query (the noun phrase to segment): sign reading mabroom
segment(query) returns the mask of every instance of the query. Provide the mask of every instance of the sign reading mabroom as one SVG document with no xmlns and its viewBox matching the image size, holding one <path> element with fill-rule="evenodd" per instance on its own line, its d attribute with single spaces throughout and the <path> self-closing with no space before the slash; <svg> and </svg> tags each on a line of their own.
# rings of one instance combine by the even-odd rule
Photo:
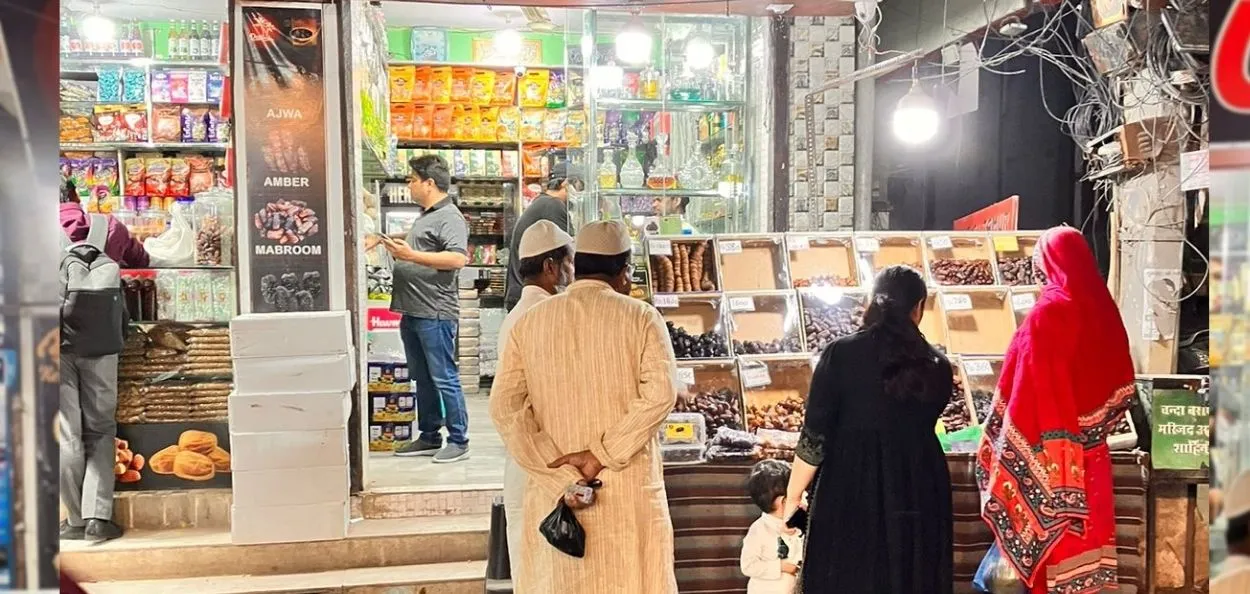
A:
<svg viewBox="0 0 1250 594">
<path fill-rule="evenodd" d="M 252 313 L 330 310 L 325 281 L 329 272 L 328 235 L 325 220 L 328 204 L 324 70 L 326 61 L 322 39 L 322 9 L 248 5 L 242 8 L 244 42 L 237 58 L 242 61 L 242 110 L 245 123 L 245 182 L 249 240 L 246 253 Z"/>
</svg>

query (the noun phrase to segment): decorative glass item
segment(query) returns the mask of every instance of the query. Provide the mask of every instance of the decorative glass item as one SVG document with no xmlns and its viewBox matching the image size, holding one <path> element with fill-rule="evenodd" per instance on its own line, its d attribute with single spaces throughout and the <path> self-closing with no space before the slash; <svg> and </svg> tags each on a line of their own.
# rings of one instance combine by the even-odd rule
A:
<svg viewBox="0 0 1250 594">
<path fill-rule="evenodd" d="M 677 77 L 673 82 L 669 96 L 671 100 L 682 102 L 697 102 L 702 100 L 703 96 L 699 79 L 692 73 L 688 71 Z"/>
<path fill-rule="evenodd" d="M 657 154 L 646 181 L 647 188 L 655 189 L 674 189 L 677 184 L 677 179 L 667 152 L 667 134 L 656 134 Z"/>
<path fill-rule="evenodd" d="M 743 166 L 740 160 L 740 154 L 737 147 L 735 146 L 727 153 L 721 167 L 720 177 L 718 188 L 720 194 L 728 198 L 736 195 L 745 182 L 745 176 L 743 172 Z"/>
<path fill-rule="evenodd" d="M 687 190 L 707 190 L 715 187 L 716 181 L 710 166 L 702 154 L 699 141 L 695 141 L 689 158 L 678 172 L 677 176 L 680 187 Z"/>
<path fill-rule="evenodd" d="M 598 169 L 598 187 L 601 189 L 615 189 L 618 183 L 617 174 L 614 158 L 614 153 L 612 149 L 605 149 L 603 160 Z"/>
<path fill-rule="evenodd" d="M 646 180 L 644 170 L 637 156 L 638 136 L 632 132 L 628 136 L 628 153 L 626 158 L 620 169 L 619 180 L 620 186 L 624 188 L 643 188 Z"/>
<path fill-rule="evenodd" d="M 657 70 L 653 67 L 649 67 L 641 73 L 640 96 L 641 99 L 650 100 L 658 100 L 660 95 L 660 76 Z"/>
</svg>

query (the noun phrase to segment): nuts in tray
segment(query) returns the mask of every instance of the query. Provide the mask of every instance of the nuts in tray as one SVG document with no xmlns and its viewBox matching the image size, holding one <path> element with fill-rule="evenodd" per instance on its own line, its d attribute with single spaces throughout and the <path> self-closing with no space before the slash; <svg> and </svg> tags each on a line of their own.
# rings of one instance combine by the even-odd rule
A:
<svg viewBox="0 0 1250 594">
<path fill-rule="evenodd" d="M 718 358 L 728 356 L 728 347 L 725 337 L 720 333 L 713 330 L 699 335 L 691 335 L 688 331 L 672 322 L 666 322 L 669 334 L 676 357 L 682 359 Z"/>
<path fill-rule="evenodd" d="M 1044 284 L 1044 274 L 1034 264 L 1033 258 L 1028 256 L 1015 257 L 999 255 L 997 259 L 999 268 L 1004 284 L 1014 286 Z"/>
<path fill-rule="evenodd" d="M 974 389 L 971 394 L 975 411 L 978 419 L 983 422 L 988 418 L 991 410 L 993 398 L 993 392 L 985 389 Z"/>
<path fill-rule="evenodd" d="M 800 340 L 797 336 L 791 336 L 785 338 L 768 341 L 733 341 L 734 349 L 735 353 L 740 355 L 747 354 L 767 354 L 790 353 L 800 352 L 802 348 Z"/>
<path fill-rule="evenodd" d="M 852 279 L 838 275 L 819 275 L 809 278 L 794 279 L 793 284 L 795 288 L 816 287 L 853 287 L 855 283 Z"/>
<path fill-rule="evenodd" d="M 942 412 L 940 418 L 946 431 L 950 433 L 964 429 L 971 425 L 972 421 L 964 399 L 963 388 L 963 383 L 956 368 L 952 367 L 954 375 L 954 383 L 951 398 Z"/>
<path fill-rule="evenodd" d="M 811 295 L 803 295 L 803 300 L 805 316 L 804 321 L 808 347 L 813 353 L 818 353 L 838 338 L 852 334 L 862 327 L 865 308 L 857 299 L 843 297 L 832 303 Z"/>
<path fill-rule="evenodd" d="M 936 259 L 931 264 L 932 275 L 939 284 L 953 286 L 993 285 L 995 281 L 991 262 L 983 260 L 947 259 Z"/>
<path fill-rule="evenodd" d="M 280 244 L 297 244 L 319 232 L 319 219 L 317 213 L 311 209 L 305 201 L 280 199 L 268 203 L 253 216 L 254 227 L 268 239 L 276 241 Z"/>
<path fill-rule="evenodd" d="M 671 246 L 671 255 L 651 254 L 651 280 L 653 293 L 709 292 L 717 290 L 714 278 L 714 255 L 709 241 L 672 241 Z"/>
<path fill-rule="evenodd" d="M 703 415 L 707 429 L 708 435 L 716 435 L 720 428 L 724 427 L 741 430 L 743 428 L 740 416 L 740 395 L 735 391 L 728 388 L 722 388 L 711 392 L 700 391 L 691 398 L 678 398 L 674 412 L 685 413 L 698 413 Z"/>
<path fill-rule="evenodd" d="M 797 398 L 792 397 L 768 405 L 749 405 L 747 411 L 747 420 L 748 426 L 757 429 L 764 429 L 791 432 L 797 432 L 801 430 L 804 414 L 804 403 Z"/>
</svg>

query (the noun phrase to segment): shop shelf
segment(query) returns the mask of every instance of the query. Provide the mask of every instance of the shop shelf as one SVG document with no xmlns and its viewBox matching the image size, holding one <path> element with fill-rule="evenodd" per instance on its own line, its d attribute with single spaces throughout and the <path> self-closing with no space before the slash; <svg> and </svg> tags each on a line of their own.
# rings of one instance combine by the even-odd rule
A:
<svg viewBox="0 0 1250 594">
<path fill-rule="evenodd" d="M 647 236 L 645 240 L 648 266 L 647 272 L 651 282 L 651 293 L 698 293 L 719 291 L 720 286 L 717 261 L 712 243 L 713 236 L 683 235 L 674 236 Z M 688 257 L 700 249 L 699 272 L 700 278 L 689 284 L 684 283 L 685 275 L 694 273 L 694 264 Z M 665 271 L 669 269 L 665 265 L 672 265 L 672 276 L 667 278 Z M 680 263 L 689 263 L 691 265 L 678 270 Z"/>
<path fill-rule="evenodd" d="M 174 69 L 179 68 L 225 70 L 226 66 L 217 61 L 179 61 L 141 57 L 60 57 L 61 73 L 94 73 L 96 67 L 117 67 L 124 66 L 140 68 Z"/>
<path fill-rule="evenodd" d="M 907 265 L 924 274 L 925 266 L 923 241 L 919 234 L 913 233 L 855 233 L 854 238 L 859 272 L 863 286 L 872 286 L 877 273 L 885 268 L 896 265 Z"/>
<path fill-rule="evenodd" d="M 493 150 L 518 150 L 519 142 L 490 142 L 447 140 L 400 140 L 397 148 L 404 149 L 470 149 Z"/>
<path fill-rule="evenodd" d="M 938 232 L 924 234 L 928 272 L 931 283 L 940 286 L 990 286 L 999 284 L 997 267 L 992 246 L 988 235 L 983 233 L 957 233 Z"/>
<path fill-rule="evenodd" d="M 1008 287 L 999 286 L 946 288 L 938 292 L 945 321 L 949 352 L 960 355 L 985 356 L 1001 355 L 1006 352 L 1016 328 Z"/>
<path fill-rule="evenodd" d="M 990 234 L 991 244 L 995 254 L 999 275 L 1004 284 L 1016 286 L 1040 285 L 1042 280 L 1040 271 L 1036 270 L 1032 259 L 1041 234 L 1037 232 L 997 232 Z"/>
<path fill-rule="evenodd" d="M 735 355 L 798 353 L 804 352 L 804 333 L 798 301 L 794 291 L 786 290 L 725 293 L 727 306 L 730 335 L 733 350 Z"/>
<path fill-rule="evenodd" d="M 975 415 L 975 423 L 982 426 L 986 421 L 1002 370 L 1004 361 L 1001 357 L 963 357 L 963 359 L 953 357 L 952 361 L 957 361 L 970 404 Z"/>
<path fill-rule="evenodd" d="M 789 267 L 792 285 L 796 288 L 811 287 L 856 287 L 860 285 L 853 235 L 847 234 L 792 234 L 786 234 L 786 247 L 789 254 Z"/>
<path fill-rule="evenodd" d="M 732 111 L 744 109 L 746 103 L 738 101 L 686 101 L 664 100 L 622 99 L 604 98 L 596 101 L 597 107 L 602 110 L 616 110 L 684 112 L 694 112 L 698 113 Z"/>
<path fill-rule="evenodd" d="M 716 247 L 722 289 L 726 291 L 767 291 L 789 289 L 790 281 L 787 252 L 784 236 L 780 234 L 742 234 L 717 236 Z"/>
<path fill-rule="evenodd" d="M 597 190 L 600 196 L 610 197 L 631 196 L 649 196 L 660 197 L 667 196 L 686 197 L 719 198 L 723 197 L 719 191 L 715 190 L 687 190 L 678 188 L 668 189 L 632 188 L 615 188 L 611 189 L 601 189 Z"/>
<path fill-rule="evenodd" d="M 194 152 L 198 151 L 209 152 L 223 152 L 230 148 L 230 143 L 61 143 L 60 150 L 64 152 L 94 152 L 109 151 L 142 152 L 150 151 L 157 152 Z"/>
</svg>

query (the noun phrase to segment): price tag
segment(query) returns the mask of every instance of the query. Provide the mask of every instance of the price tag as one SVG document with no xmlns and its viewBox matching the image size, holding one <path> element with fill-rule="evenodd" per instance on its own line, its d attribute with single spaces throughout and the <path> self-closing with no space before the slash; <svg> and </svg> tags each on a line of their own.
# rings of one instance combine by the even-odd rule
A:
<svg viewBox="0 0 1250 594">
<path fill-rule="evenodd" d="M 970 377 L 984 377 L 993 375 L 993 369 L 990 361 L 986 360 L 970 360 L 964 362 L 964 369 L 966 374 Z"/>
<path fill-rule="evenodd" d="M 386 409 L 386 400 L 387 400 L 385 396 L 375 396 L 372 398 L 373 402 L 373 409 L 376 411 L 380 411 Z"/>
<path fill-rule="evenodd" d="M 755 311 L 755 305 L 753 297 L 746 296 L 744 297 L 731 297 L 729 301 L 731 311 L 736 312 L 751 312 Z"/>
<path fill-rule="evenodd" d="M 660 240 L 654 239 L 648 241 L 648 251 L 651 256 L 672 256 L 672 243 L 668 240 Z"/>
<path fill-rule="evenodd" d="M 742 368 L 742 380 L 745 387 L 749 389 L 767 386 L 771 384 L 771 378 L 767 366 L 761 364 Z"/>
<path fill-rule="evenodd" d="M 659 293 L 652 296 L 653 305 L 658 309 L 675 308 L 679 306 L 679 299 L 676 294 L 666 293 Z"/>
<path fill-rule="evenodd" d="M 696 438 L 695 428 L 693 423 L 678 423 L 670 422 L 665 425 L 664 430 L 665 440 L 671 442 L 678 442 L 691 441 Z"/>
<path fill-rule="evenodd" d="M 789 251 L 801 251 L 810 249 L 811 242 L 810 241 L 810 237 L 804 236 L 787 236 L 787 244 Z"/>
<path fill-rule="evenodd" d="M 695 374 L 693 368 L 685 367 L 679 367 L 676 371 L 676 377 L 678 382 L 686 386 L 691 386 L 695 384 Z"/>
<path fill-rule="evenodd" d="M 942 299 L 943 305 L 946 311 L 967 311 L 973 309 L 971 297 L 966 294 L 943 294 Z"/>
<path fill-rule="evenodd" d="M 930 238 L 929 242 L 932 249 L 937 250 L 948 250 L 953 249 L 954 246 L 952 240 L 949 236 L 937 236 Z"/>
<path fill-rule="evenodd" d="M 1032 309 L 1036 303 L 1036 296 L 1032 293 L 1021 293 L 1017 294 L 1012 294 L 1011 301 L 1013 310 L 1018 311 L 1026 311 Z"/>
<path fill-rule="evenodd" d="M 742 252 L 742 243 L 736 240 L 720 241 L 719 243 L 719 247 L 722 254 L 738 254 Z"/>
<path fill-rule="evenodd" d="M 880 249 L 880 242 L 877 238 L 871 237 L 857 237 L 855 240 L 856 249 L 860 252 L 867 253 L 877 253 Z"/>
<path fill-rule="evenodd" d="M 1002 236 L 995 236 L 993 239 L 993 244 L 996 252 L 1015 252 L 1021 250 L 1017 236 L 1005 235 Z"/>
</svg>

